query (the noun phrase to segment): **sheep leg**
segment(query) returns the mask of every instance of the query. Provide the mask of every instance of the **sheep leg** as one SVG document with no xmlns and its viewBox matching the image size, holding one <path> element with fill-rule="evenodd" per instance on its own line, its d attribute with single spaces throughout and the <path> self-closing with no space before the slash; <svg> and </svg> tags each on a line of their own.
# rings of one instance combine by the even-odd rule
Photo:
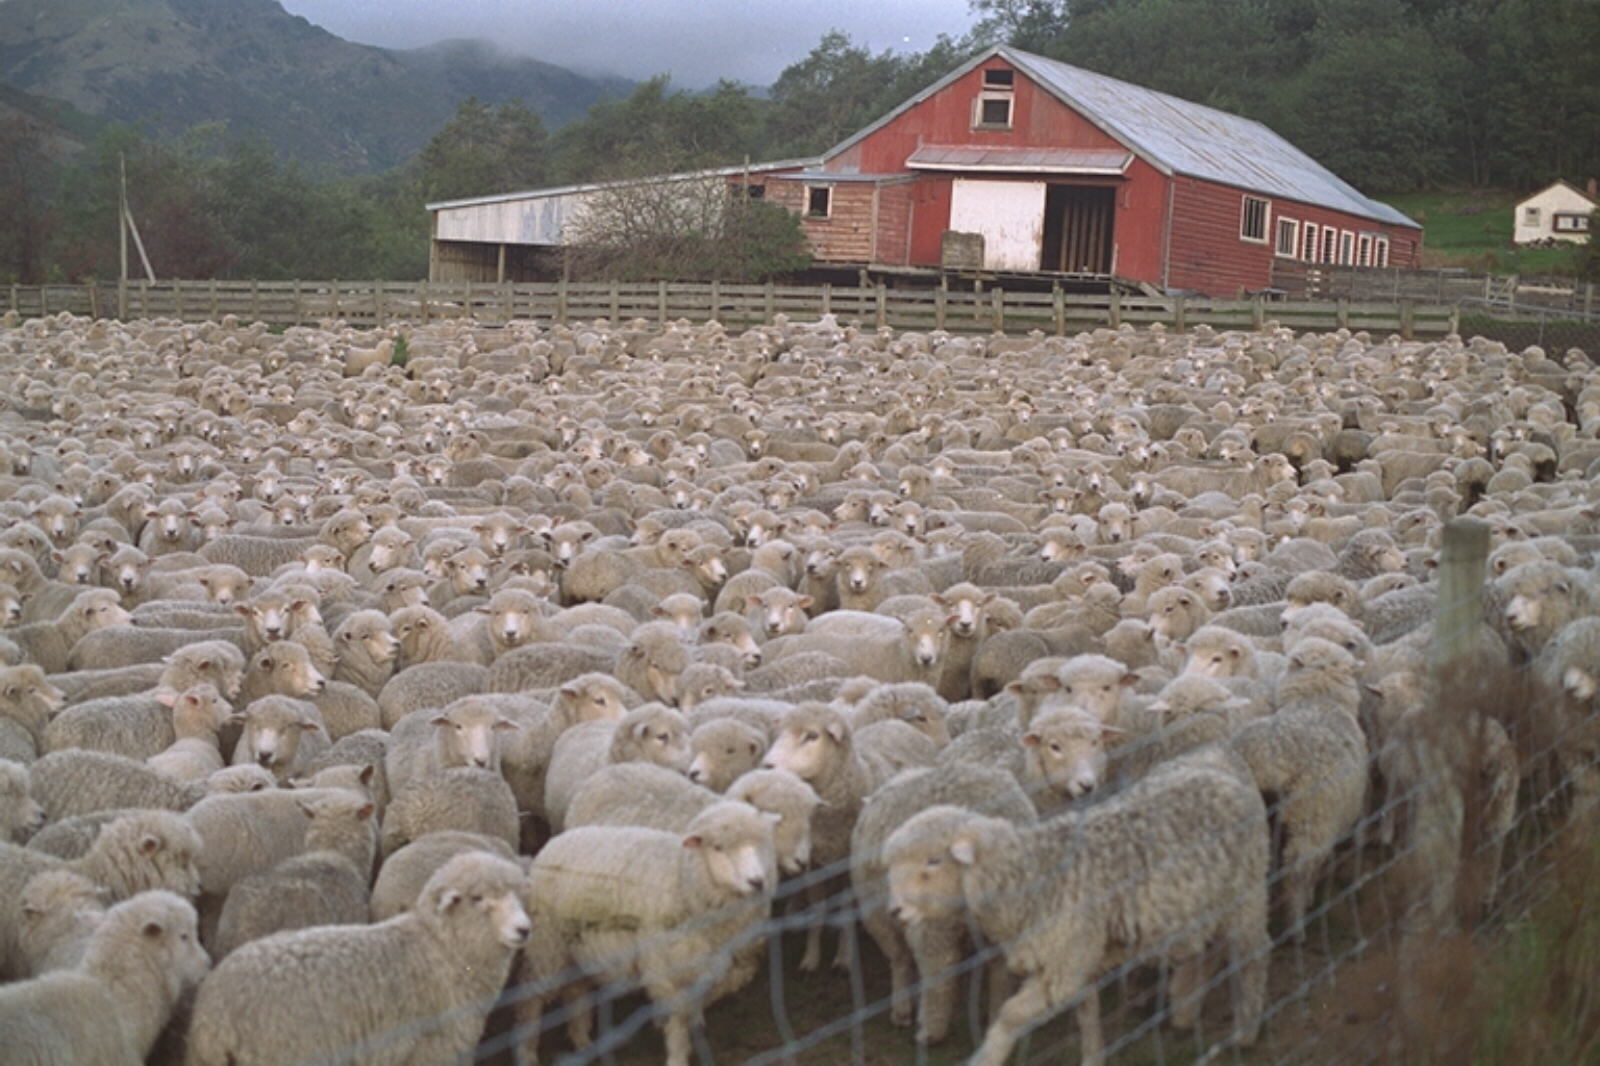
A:
<svg viewBox="0 0 1600 1066">
<path fill-rule="evenodd" d="M 692 1047 L 689 1015 L 682 1011 L 676 1011 L 668 1016 L 664 1028 L 664 1039 L 666 1051 L 666 1066 L 689 1066 Z"/>
<path fill-rule="evenodd" d="M 851 971 L 853 962 L 851 947 L 854 931 L 854 917 L 849 917 L 850 911 L 846 906 L 842 911 L 847 917 L 843 920 L 848 924 L 841 924 L 838 933 L 838 939 L 834 958 L 831 964 L 833 970 L 837 972 L 847 974 Z"/>
<path fill-rule="evenodd" d="M 919 1003 L 920 1023 L 915 1037 L 920 1044 L 932 1044 L 941 1041 L 948 1033 L 958 989 L 955 971 L 961 960 L 962 929 L 957 923 L 941 920 L 921 922 L 908 929 L 907 937 L 921 980 Z"/>
<path fill-rule="evenodd" d="M 1233 996 L 1234 1020 L 1237 1043 L 1241 1047 L 1250 1047 L 1257 1038 L 1265 1002 L 1272 944 L 1268 926 L 1268 893 L 1264 884 L 1259 884 L 1250 893 L 1234 916 L 1234 924 L 1228 935 L 1230 969 L 1234 975 Z"/>
<path fill-rule="evenodd" d="M 563 1005 L 568 1014 L 568 1019 L 566 1027 L 568 1038 L 575 1049 L 580 1051 L 588 1048 L 592 1043 L 593 1037 L 594 1005 L 587 986 L 575 985 L 563 990 L 562 997 Z"/>
<path fill-rule="evenodd" d="M 1049 1014 L 1052 1004 L 1043 976 L 1035 974 L 1029 976 L 1015 994 L 1006 1000 L 985 1035 L 982 1043 L 969 1066 L 1003 1066 L 1023 1034 L 1043 1021 Z M 1095 1026 L 1098 1031 L 1098 1014 L 1096 1006 Z"/>
<path fill-rule="evenodd" d="M 806 896 L 808 905 L 812 910 L 811 921 L 807 931 L 806 947 L 799 965 L 800 972 L 814 972 L 820 967 L 822 951 L 822 934 L 826 919 L 827 901 L 827 893 L 825 885 L 822 881 L 815 881 L 807 887 Z"/>
<path fill-rule="evenodd" d="M 1204 951 L 1173 962 L 1169 983 L 1170 1021 L 1177 1030 L 1186 1031 L 1192 1029 L 1196 1023 L 1201 1008 L 1201 998 L 1197 993 L 1204 983 L 1207 969 Z"/>
<path fill-rule="evenodd" d="M 899 924 L 883 907 L 875 907 L 863 916 L 862 923 L 866 931 L 888 960 L 891 978 L 891 1024 L 902 1027 L 909 1026 L 913 1019 L 911 988 L 917 977 L 914 962 L 915 946 L 915 932 Z"/>
</svg>

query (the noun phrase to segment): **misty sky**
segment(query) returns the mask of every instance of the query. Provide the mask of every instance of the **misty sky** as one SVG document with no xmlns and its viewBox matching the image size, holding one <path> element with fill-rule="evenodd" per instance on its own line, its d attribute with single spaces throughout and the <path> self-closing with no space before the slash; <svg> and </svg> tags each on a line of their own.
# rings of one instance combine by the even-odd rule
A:
<svg viewBox="0 0 1600 1066">
<path fill-rule="evenodd" d="M 679 88 L 700 88 L 723 77 L 753 85 L 769 85 L 786 66 L 804 57 L 830 28 L 838 28 L 874 51 L 923 51 L 943 32 L 958 37 L 974 22 L 963 0 L 614 0 L 281 0 L 284 8 L 348 40 L 403 49 L 451 38 L 484 38 L 518 53 L 589 73 L 604 72 L 639 80 L 666 71 Z"/>
</svg>

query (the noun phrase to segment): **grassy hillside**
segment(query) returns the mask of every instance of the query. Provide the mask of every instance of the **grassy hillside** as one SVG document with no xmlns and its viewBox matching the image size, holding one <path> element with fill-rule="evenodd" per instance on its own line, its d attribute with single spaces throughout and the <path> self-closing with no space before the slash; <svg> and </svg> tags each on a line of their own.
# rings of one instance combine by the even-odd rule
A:
<svg viewBox="0 0 1600 1066">
<path fill-rule="evenodd" d="M 1568 275 L 1576 271 L 1576 254 L 1573 248 L 1518 248 L 1512 244 L 1514 206 L 1526 193 L 1496 189 L 1415 193 L 1388 197 L 1384 200 L 1425 226 L 1423 264 L 1424 268 L 1458 267 L 1480 272 L 1527 276 Z"/>
<path fill-rule="evenodd" d="M 551 127 L 582 115 L 595 100 L 627 89 L 625 83 L 601 81 L 534 60 L 497 54 L 489 45 L 457 43 L 410 51 L 395 51 L 349 43 L 284 10 L 276 0 L 3 0 L 0 8 L 0 82 L 67 103 L 89 115 L 142 125 L 159 135 L 174 135 L 202 122 L 224 121 L 233 134 L 263 136 L 284 156 L 352 172 L 387 169 L 409 158 L 452 116 L 460 100 L 473 93 L 493 104 L 520 97 Z"/>
</svg>

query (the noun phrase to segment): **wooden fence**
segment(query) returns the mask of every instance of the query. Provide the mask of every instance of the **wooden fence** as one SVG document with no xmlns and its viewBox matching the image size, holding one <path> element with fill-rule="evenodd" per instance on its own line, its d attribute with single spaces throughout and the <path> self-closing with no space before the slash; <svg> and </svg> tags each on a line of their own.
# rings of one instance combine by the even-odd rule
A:
<svg viewBox="0 0 1600 1066">
<path fill-rule="evenodd" d="M 1414 270 L 1310 264 L 1294 260 L 1276 259 L 1273 268 L 1273 286 L 1295 298 L 1330 300 L 1344 298 L 1359 302 L 1390 302 L 1408 300 L 1437 305 L 1459 305 L 1464 301 L 1509 312 L 1523 307 L 1565 312 L 1567 317 L 1600 320 L 1600 305 L 1594 283 L 1565 278 L 1533 278 L 1480 274 L 1457 269 Z"/>
<path fill-rule="evenodd" d="M 1112 294 L 1078 295 L 1064 292 L 889 288 L 883 285 L 855 286 L 700 283 L 468 283 L 361 281 L 170 281 L 105 285 L 9 286 L 9 307 L 28 317 L 65 312 L 92 317 L 218 319 L 225 315 L 285 327 L 339 319 L 357 328 L 467 316 L 486 324 L 529 319 L 560 323 L 604 317 L 616 322 L 638 317 L 659 324 L 681 318 L 702 322 L 713 317 L 734 329 L 770 322 L 779 312 L 799 321 L 827 314 L 862 326 L 961 332 L 1042 332 L 1060 334 L 1101 326 L 1164 324 L 1180 330 L 1203 323 L 1218 329 L 1259 329 L 1269 321 L 1294 329 L 1327 331 L 1340 327 L 1406 336 L 1443 334 L 1456 328 L 1455 308 L 1409 301 L 1275 301 L 1264 295 L 1242 300 Z"/>
</svg>

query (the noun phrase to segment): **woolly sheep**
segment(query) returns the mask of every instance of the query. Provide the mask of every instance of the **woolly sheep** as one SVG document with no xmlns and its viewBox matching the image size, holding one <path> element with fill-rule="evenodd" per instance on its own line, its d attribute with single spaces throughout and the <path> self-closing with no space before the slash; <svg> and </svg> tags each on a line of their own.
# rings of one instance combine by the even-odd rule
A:
<svg viewBox="0 0 1600 1066">
<path fill-rule="evenodd" d="M 1502 608 L 1492 619 L 1508 645 L 1524 662 L 1535 659 L 1547 642 L 1572 620 L 1595 613 L 1600 607 L 1595 590 L 1595 579 L 1582 571 L 1552 562 L 1541 561 L 1519 564 L 1493 582 L 1490 593 Z"/>
<path fill-rule="evenodd" d="M 686 771 L 690 759 L 688 723 L 679 712 L 656 703 L 648 703 L 629 711 L 621 719 L 592 721 L 574 725 L 559 736 L 552 750 L 545 779 L 544 815 L 552 831 L 560 834 L 568 804 L 582 782 L 603 765 L 634 761 L 647 761 L 680 772 Z"/>
<path fill-rule="evenodd" d="M 686 773 L 689 780 L 714 792 L 721 793 L 740 775 L 757 767 L 768 746 L 768 735 L 765 731 L 731 718 L 717 718 L 694 728 L 689 738 L 690 760 Z"/>
<path fill-rule="evenodd" d="M 618 680 L 646 699 L 659 701 L 670 705 L 676 703 L 676 685 L 678 677 L 689 664 L 689 653 L 679 637 L 675 627 L 667 623 L 656 622 L 639 626 L 632 634 L 626 648 L 615 663 L 615 675 Z"/>
<path fill-rule="evenodd" d="M 59 618 L 10 629 L 6 635 L 20 647 L 26 660 L 38 665 L 45 673 L 56 673 L 67 669 L 69 657 L 78 640 L 90 632 L 108 627 L 123 627 L 129 624 L 132 615 L 121 605 L 117 593 L 112 589 L 90 588 L 80 592 Z"/>
<path fill-rule="evenodd" d="M 372 921 L 381 922 L 411 909 L 432 874 L 457 855 L 472 851 L 487 852 L 509 861 L 517 860 L 516 852 L 502 841 L 482 834 L 453 830 L 439 830 L 424 834 L 396 851 L 384 860 L 371 890 L 370 903 Z"/>
<path fill-rule="evenodd" d="M 707 1006 L 746 983 L 757 969 L 750 946 L 762 944 L 760 925 L 778 883 L 771 817 L 741 803 L 725 801 L 700 812 L 682 834 L 634 827 L 586 826 L 555 836 L 535 858 L 528 875 L 527 896 L 533 929 L 525 956 L 528 975 L 545 979 L 575 971 L 588 980 L 642 985 L 651 1000 L 665 1010 L 666 1053 L 668 1066 L 689 1066 L 691 1027 Z M 516 1009 L 517 1026 L 528 1033 L 528 1051 L 537 1041 L 545 992 L 536 984 Z M 586 1025 L 568 1025 L 587 1044 Z"/>
<path fill-rule="evenodd" d="M 23 887 L 35 876 L 46 871 L 67 870 L 83 876 L 106 890 L 108 902 L 119 901 L 147 889 L 163 888 L 191 898 L 199 893 L 200 877 L 197 862 L 202 842 L 179 814 L 164 811 L 136 811 L 117 818 L 102 829 L 86 854 L 72 862 L 10 844 L 0 843 L 0 949 L 0 980 L 19 976 L 13 967 L 19 958 L 17 939 L 22 925 L 20 898 Z"/>
<path fill-rule="evenodd" d="M 392 729 L 406 715 L 420 709 L 442 707 L 461 697 L 489 690 L 489 671 L 481 665 L 455 662 L 417 664 L 400 671 L 384 685 L 377 699 L 383 729 Z"/>
<path fill-rule="evenodd" d="M 319 711 L 314 704 L 287 696 L 269 695 L 251 701 L 234 719 L 242 725 L 243 731 L 233 751 L 231 763 L 235 765 L 254 763 L 268 769 L 281 784 L 301 773 L 330 746 L 331 742 Z"/>
<path fill-rule="evenodd" d="M 455 766 L 471 766 L 500 773 L 502 736 L 518 728 L 519 723 L 506 716 L 491 697 L 467 696 L 453 701 L 439 712 L 415 711 L 401 719 L 391 731 L 384 764 L 389 786 L 397 795 L 410 784 L 435 772 Z"/>
<path fill-rule="evenodd" d="M 110 1063 L 131 1065 L 144 1062 L 182 996 L 204 978 L 211 963 L 196 937 L 196 912 L 189 902 L 170 892 L 147 890 L 110 908 L 88 941 L 80 965 L 0 988 L 0 1040 L 12 1060 L 43 1064 Z"/>
<path fill-rule="evenodd" d="M 245 942 L 281 931 L 324 925 L 366 923 L 369 918 L 368 883 L 376 852 L 375 807 L 366 797 L 354 793 L 325 795 L 300 805 L 309 821 L 305 834 L 305 852 L 281 862 L 268 871 L 246 877 L 232 886 L 224 902 L 211 948 L 215 958 L 221 959 Z"/>
<path fill-rule="evenodd" d="M 196 782 L 181 783 L 163 775 L 142 761 L 110 753 L 82 750 L 65 750 L 44 755 L 30 767 L 31 793 L 43 806 L 50 821 L 106 810 L 122 808 L 146 808 L 176 811 L 186 809 L 204 794 L 204 786 Z"/>
<path fill-rule="evenodd" d="M 333 680 L 353 684 L 375 698 L 395 671 L 400 642 L 392 633 L 389 618 L 378 610 L 359 610 L 347 615 L 334 632 L 333 638 L 337 651 L 337 659 L 332 675 Z"/>
<path fill-rule="evenodd" d="M 1171 961 L 1172 1022 L 1182 1030 L 1195 1026 L 1205 985 L 1205 950 L 1211 942 L 1223 941 L 1242 975 L 1235 987 L 1232 1041 L 1246 1047 L 1255 1041 L 1264 999 L 1269 949 L 1266 876 L 1270 852 L 1265 809 L 1257 791 L 1232 773 L 1199 763 L 1173 763 L 1106 802 L 1028 826 L 950 806 L 933 806 L 891 833 L 884 850 L 894 914 L 913 928 L 931 919 L 955 916 L 965 905 L 988 940 L 998 944 L 1022 985 L 995 1013 L 973 1063 L 1001 1066 L 1022 1034 L 1086 992 L 1077 1010 L 1083 1061 L 1098 1063 L 1103 1056 L 1096 977 L 1155 952 Z"/>
<path fill-rule="evenodd" d="M 872 684 L 867 693 L 855 702 L 849 713 L 851 727 L 858 730 L 875 722 L 891 720 L 902 721 L 926 735 L 936 746 L 941 748 L 949 742 L 950 736 L 945 720 L 949 705 L 931 686 L 918 682 L 904 682 L 896 684 Z"/>
<path fill-rule="evenodd" d="M 325 797 L 351 794 L 345 789 L 274 789 L 237 793 L 212 793 L 195 804 L 183 816 L 201 843 L 195 858 L 201 894 L 219 902 L 234 884 L 252 874 L 261 872 L 303 851 L 307 821 L 303 805 Z"/>
<path fill-rule="evenodd" d="M 486 672 L 484 682 L 477 691 L 519 692 L 557 687 L 587 673 L 611 671 L 616 664 L 616 657 L 607 650 L 567 642 L 532 643 L 510 650 L 498 657 Z"/>
<path fill-rule="evenodd" d="M 20 843 L 24 842 L 45 824 L 47 809 L 32 795 L 29 766 L 0 758 L 0 841 Z"/>
<path fill-rule="evenodd" d="M 81 961 L 91 935 L 100 924 L 107 910 L 104 891 L 86 877 L 65 869 L 45 871 L 30 879 L 23 888 L 19 901 L 23 922 L 18 938 L 21 960 L 20 971 L 28 977 L 54 970 L 74 968 Z"/>
<path fill-rule="evenodd" d="M 203 683 L 191 687 L 176 697 L 172 709 L 172 719 L 175 742 L 165 750 L 144 760 L 153 770 L 177 782 L 200 781 L 223 768 L 220 734 L 232 713 L 232 708 L 212 684 Z"/>
<path fill-rule="evenodd" d="M 506 980 L 515 953 L 528 941 L 529 921 L 519 898 L 525 878 L 518 865 L 492 855 L 474 853 L 453 857 L 430 878 L 415 909 L 375 925 L 339 925 L 284 932 L 246 943 L 222 960 L 202 984 L 194 1004 L 186 1061 L 191 1066 L 242 1066 L 317 1058 L 336 1048 L 367 1047 L 375 1055 L 405 1057 L 417 1062 L 454 1062 L 467 1056 L 480 1038 L 489 1009 Z M 383 974 L 382 982 L 351 980 L 359 974 Z"/>
<path fill-rule="evenodd" d="M 417 837 L 434 830 L 453 829 L 485 834 L 517 847 L 521 834 L 516 799 L 508 783 L 497 773 L 471 766 L 455 766 L 426 775 L 395 792 L 386 812 L 382 828 L 381 851 L 385 856 Z"/>
<path fill-rule="evenodd" d="M 815 618 L 804 633 L 775 640 L 766 645 L 769 661 L 807 652 L 824 652 L 846 663 L 846 676 L 867 675 L 887 683 L 917 681 L 936 686 L 949 645 L 949 631 L 943 615 L 937 611 L 920 611 L 904 621 L 859 611 L 838 610 Z"/>
<path fill-rule="evenodd" d="M 942 767 L 906 770 L 875 790 L 863 805 L 851 837 L 850 877 L 864 928 L 890 961 L 892 1023 L 909 1026 L 913 1017 L 910 989 L 919 987 L 916 1040 L 920 1044 L 938 1043 L 947 1035 L 952 1018 L 956 989 L 955 973 L 968 935 L 966 916 L 931 919 L 909 928 L 890 913 L 884 843 L 895 830 L 919 812 L 935 805 L 952 804 L 1019 824 L 1030 824 L 1036 820 L 1034 808 L 1011 775 L 998 768 L 960 761 Z"/>
</svg>

